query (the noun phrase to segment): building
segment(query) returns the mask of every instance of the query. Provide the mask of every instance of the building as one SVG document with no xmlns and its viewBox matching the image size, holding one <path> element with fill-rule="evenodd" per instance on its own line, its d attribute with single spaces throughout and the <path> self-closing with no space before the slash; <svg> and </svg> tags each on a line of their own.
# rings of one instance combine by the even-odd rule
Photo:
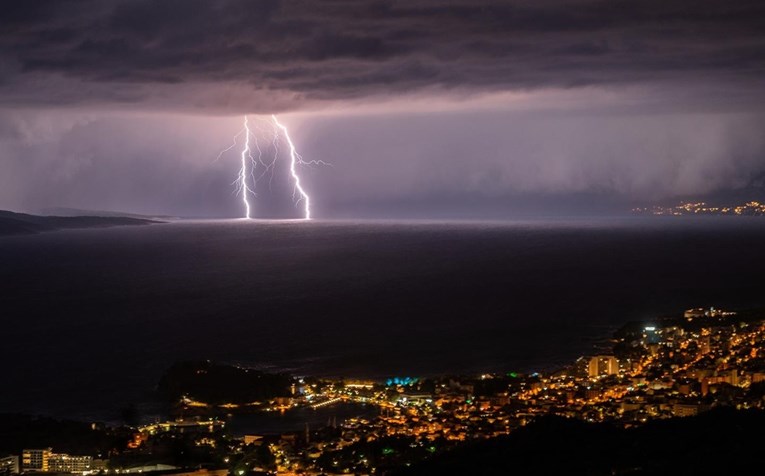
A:
<svg viewBox="0 0 765 476">
<path fill-rule="evenodd" d="M 614 356 L 604 355 L 590 357 L 588 368 L 588 373 L 589 377 L 598 377 L 604 375 L 617 375 L 619 370 L 618 361 Z"/>
<path fill-rule="evenodd" d="M 52 453 L 52 448 L 48 448 L 44 449 L 24 449 L 22 453 L 22 467 L 24 471 L 48 471 L 48 463 L 50 456 Z"/>
<path fill-rule="evenodd" d="M 22 453 L 22 465 L 24 471 L 39 472 L 80 473 L 91 470 L 92 465 L 92 456 L 74 456 L 66 454 L 53 453 L 51 448 L 44 449 L 24 449 Z"/>
<path fill-rule="evenodd" d="M 0 475 L 4 476 L 11 475 L 19 474 L 20 470 L 19 463 L 19 457 L 11 455 L 12 456 L 8 456 L 0 458 Z"/>
<path fill-rule="evenodd" d="M 698 308 L 691 309 L 684 311 L 684 316 L 687 320 L 691 321 L 695 318 L 710 317 L 714 318 L 723 317 L 727 317 L 736 315 L 736 312 L 732 312 L 714 308 L 713 306 L 708 309 Z"/>
<path fill-rule="evenodd" d="M 694 416 L 709 409 L 709 407 L 704 405 L 689 403 L 677 403 L 672 406 L 672 414 L 678 417 L 683 417 Z"/>
<path fill-rule="evenodd" d="M 695 318 L 700 318 L 705 316 L 705 309 L 703 308 L 695 308 L 693 309 L 689 309 L 685 311 L 684 312 L 684 318 L 689 319 L 687 320 L 692 320 Z"/>
<path fill-rule="evenodd" d="M 48 471 L 66 473 L 81 473 L 90 470 L 92 465 L 92 456 L 74 456 L 66 454 L 54 454 L 49 455 L 48 462 Z"/>
</svg>

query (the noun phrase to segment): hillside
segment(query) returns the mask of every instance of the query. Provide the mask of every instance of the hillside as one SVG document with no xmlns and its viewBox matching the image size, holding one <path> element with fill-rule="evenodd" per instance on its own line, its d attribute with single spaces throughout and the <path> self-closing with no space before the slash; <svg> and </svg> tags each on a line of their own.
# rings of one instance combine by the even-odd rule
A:
<svg viewBox="0 0 765 476">
<path fill-rule="evenodd" d="M 62 217 L 33 215 L 0 210 L 0 236 L 13 235 L 33 234 L 42 232 L 76 228 L 94 228 L 120 226 L 129 226 L 144 225 L 161 222 L 154 220 L 126 217 L 107 217 L 85 216 Z"/>
<path fill-rule="evenodd" d="M 759 434 L 765 421 L 765 412 L 753 410 L 738 411 L 727 408 L 721 408 L 696 417 L 680 418 L 651 422 L 639 428 L 622 429 L 607 423 L 590 423 L 558 417 L 543 418 L 507 436 L 469 443 L 456 449 L 439 454 L 430 459 L 393 473 L 397 476 L 452 475 L 498 476 L 511 474 L 526 475 L 680 475 L 723 474 L 762 474 L 762 466 L 756 457 L 760 450 L 760 440 L 750 436 Z"/>
</svg>

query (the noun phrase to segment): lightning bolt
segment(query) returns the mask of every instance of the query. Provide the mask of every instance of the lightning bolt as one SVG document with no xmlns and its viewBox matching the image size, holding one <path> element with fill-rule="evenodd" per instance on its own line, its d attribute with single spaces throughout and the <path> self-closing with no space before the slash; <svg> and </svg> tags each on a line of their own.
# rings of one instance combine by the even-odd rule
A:
<svg viewBox="0 0 765 476">
<path fill-rule="evenodd" d="M 294 182 L 293 199 L 299 194 L 297 202 L 298 204 L 301 199 L 304 203 L 304 219 L 309 220 L 311 219 L 310 197 L 301 186 L 299 175 L 297 173 L 296 168 L 297 164 L 303 164 L 302 157 L 298 154 L 294 145 L 289 135 L 287 128 L 279 122 L 275 115 L 272 115 L 272 119 L 275 125 L 281 129 L 288 144 L 290 155 L 290 172 Z"/>
<path fill-rule="evenodd" d="M 245 114 L 244 119 L 244 130 L 245 136 L 244 147 L 241 153 L 241 165 L 238 177 L 234 184 L 236 184 L 238 193 L 241 193 L 243 202 L 245 209 L 245 219 L 251 219 L 251 207 L 247 197 L 248 193 L 254 194 L 254 192 L 247 183 L 247 176 L 254 176 L 255 161 L 250 152 L 250 142 L 251 132 L 248 123 L 248 118 Z M 247 168 L 248 160 L 250 164 L 254 169 L 249 173 Z"/>
<path fill-rule="evenodd" d="M 303 219 L 311 220 L 311 198 L 302 186 L 298 172 L 298 166 L 332 165 L 321 160 L 305 161 L 297 151 L 286 126 L 279 122 L 276 115 L 271 115 L 271 121 L 259 117 L 262 122 L 270 125 L 273 132 L 270 140 L 273 151 L 273 158 L 267 162 L 263 159 L 263 150 L 259 143 L 257 135 L 252 133 L 247 115 L 245 115 L 243 127 L 233 138 L 233 144 L 220 152 L 215 160 L 219 160 L 222 155 L 237 146 L 237 139 L 244 134 L 244 142 L 240 158 L 240 167 L 237 177 L 234 182 L 236 195 L 241 194 L 245 212 L 245 218 L 250 219 L 252 208 L 248 198 L 249 194 L 257 196 L 254 190 L 257 184 L 264 176 L 270 172 L 269 183 L 269 190 L 274 177 L 274 168 L 280 152 L 280 140 L 282 136 L 288 145 L 290 161 L 289 166 L 290 175 L 294 185 L 292 197 L 296 206 L 303 202 Z M 250 145 L 251 139 L 258 154 L 257 159 L 253 157 Z M 254 127 L 258 133 L 265 135 L 266 131 L 256 123 Z M 255 173 L 259 163 L 264 169 L 259 175 Z M 248 183 L 248 176 L 252 182 L 252 188 Z"/>
</svg>

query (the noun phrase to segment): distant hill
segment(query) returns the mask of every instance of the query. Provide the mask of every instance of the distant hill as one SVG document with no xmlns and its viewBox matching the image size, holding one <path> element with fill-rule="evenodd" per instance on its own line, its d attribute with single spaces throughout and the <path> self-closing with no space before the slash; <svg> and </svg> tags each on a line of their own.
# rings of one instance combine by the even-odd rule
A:
<svg viewBox="0 0 765 476">
<path fill-rule="evenodd" d="M 170 402 L 175 402 L 185 395 L 204 402 L 213 404 L 230 403 L 242 404 L 257 401 L 266 401 L 277 397 L 290 395 L 290 388 L 294 381 L 289 375 L 281 373 L 268 373 L 224 364 L 220 364 L 207 361 L 199 362 L 178 362 L 165 372 L 160 381 L 158 387 L 159 394 Z"/>
<path fill-rule="evenodd" d="M 765 203 L 765 172 L 752 178 L 747 185 L 740 188 L 719 190 L 701 194 L 692 194 L 680 195 L 655 201 L 645 202 L 640 206 L 659 206 L 664 207 L 677 205 L 679 203 L 686 203 L 703 202 L 712 206 L 733 206 L 753 201 Z"/>
<path fill-rule="evenodd" d="M 82 216 L 40 216 L 0 210 L 0 236 L 10 235 L 29 234 L 73 228 L 91 228 L 136 225 L 145 225 L 153 223 L 161 223 L 161 221 L 142 218 L 122 217 Z"/>
<path fill-rule="evenodd" d="M 40 215 L 58 217 L 119 217 L 143 219 L 156 220 L 169 220 L 177 218 L 165 215 L 150 215 L 122 212 L 118 211 L 96 210 L 82 209 L 67 207 L 52 207 L 39 210 Z"/>
</svg>

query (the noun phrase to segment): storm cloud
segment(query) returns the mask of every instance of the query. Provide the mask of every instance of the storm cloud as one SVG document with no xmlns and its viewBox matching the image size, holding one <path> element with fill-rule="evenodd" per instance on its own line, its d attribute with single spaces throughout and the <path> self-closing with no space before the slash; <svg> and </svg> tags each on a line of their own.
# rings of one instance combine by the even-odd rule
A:
<svg viewBox="0 0 765 476">
<path fill-rule="evenodd" d="M 495 216 L 522 209 L 555 213 L 573 210 L 612 212 L 667 199 L 762 188 L 765 165 L 765 5 L 760 0 L 534 0 L 374 1 L 352 0 L 9 0 L 0 4 L 0 207 L 31 211 L 55 205 L 196 216 L 241 216 L 241 200 L 231 192 L 237 168 L 236 153 L 213 160 L 241 127 L 241 114 L 282 114 L 303 156 L 332 163 L 334 167 L 302 170 L 304 184 L 313 195 L 317 216 Z M 289 194 L 289 177 L 281 175 L 276 189 Z M 268 200 L 262 194 L 258 205 L 265 214 Z"/>
<path fill-rule="evenodd" d="M 499 91 L 592 86 L 662 85 L 662 89 L 699 90 L 697 100 L 705 99 L 718 106 L 744 108 L 763 99 L 765 56 L 765 4 L 756 0 L 722 2 L 715 0 L 596 0 L 450 1 L 418 0 L 396 1 L 325 0 L 313 1 L 267 0 L 129 0 L 123 1 L 15 0 L 3 2 L 0 29 L 0 101 L 7 105 L 114 105 L 216 112 L 276 112 L 299 109 L 316 102 L 343 101 L 406 94 L 463 95 Z"/>
</svg>

